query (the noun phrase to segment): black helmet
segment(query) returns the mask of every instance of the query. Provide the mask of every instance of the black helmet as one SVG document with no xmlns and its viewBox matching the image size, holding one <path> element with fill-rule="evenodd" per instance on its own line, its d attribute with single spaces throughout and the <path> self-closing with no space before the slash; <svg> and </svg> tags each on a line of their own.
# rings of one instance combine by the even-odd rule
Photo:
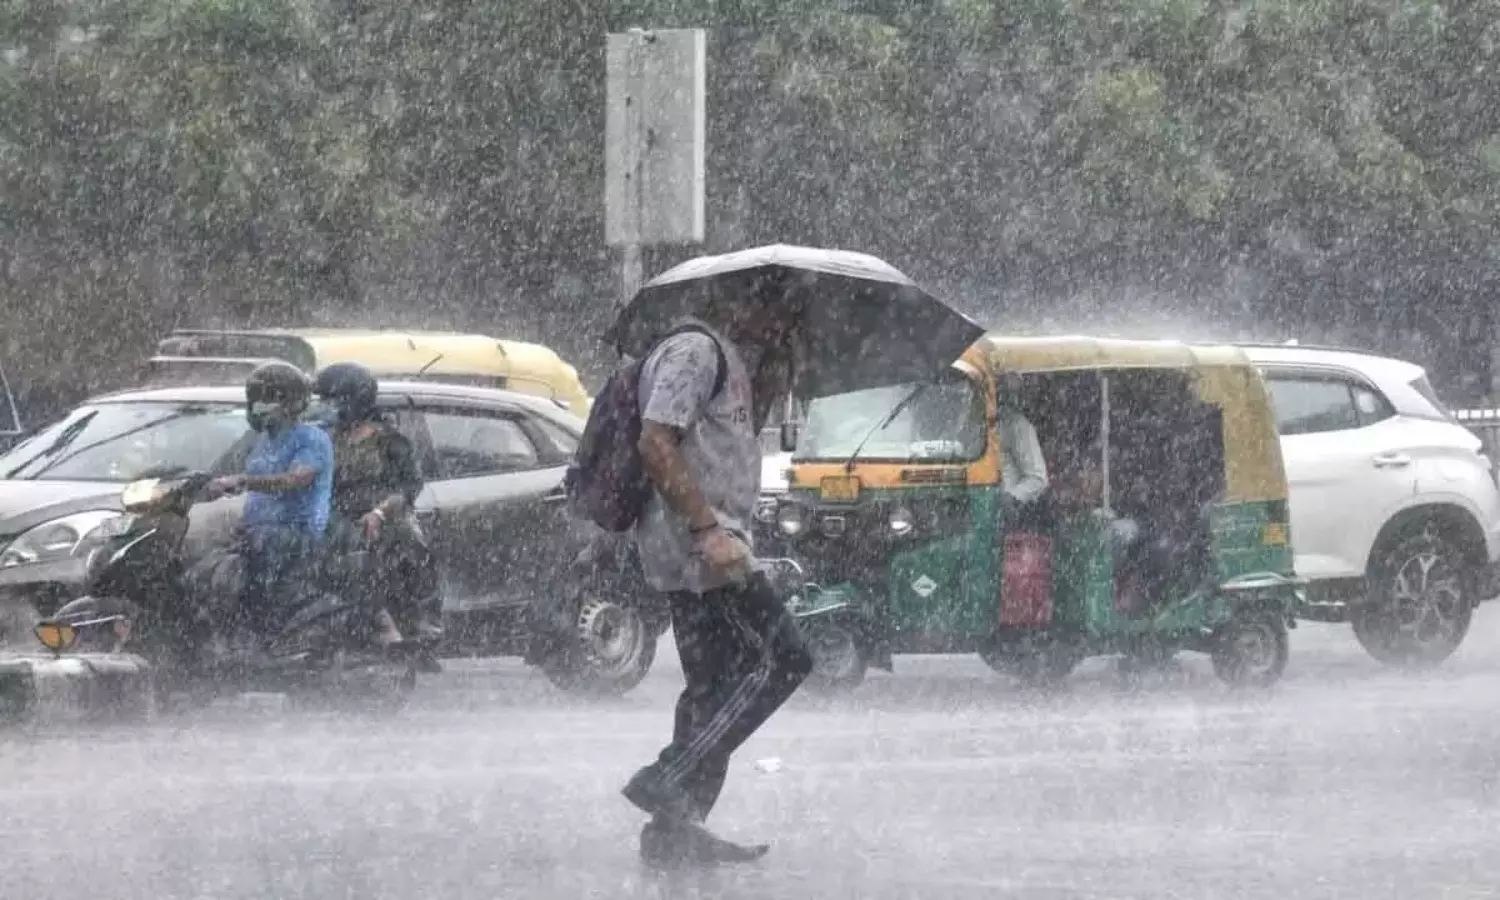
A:
<svg viewBox="0 0 1500 900">
<path fill-rule="evenodd" d="M 257 417 L 254 408 L 257 404 L 278 404 L 290 418 L 295 418 L 305 411 L 311 399 L 312 387 L 308 378 L 300 369 L 286 362 L 274 361 L 262 364 L 251 372 L 246 381 L 246 398 L 253 422 Z"/>
<path fill-rule="evenodd" d="M 336 363 L 322 370 L 316 379 L 315 390 L 318 396 L 331 404 L 337 409 L 339 421 L 343 423 L 357 422 L 371 418 L 376 411 L 378 388 L 377 381 L 369 369 L 356 363 Z"/>
</svg>

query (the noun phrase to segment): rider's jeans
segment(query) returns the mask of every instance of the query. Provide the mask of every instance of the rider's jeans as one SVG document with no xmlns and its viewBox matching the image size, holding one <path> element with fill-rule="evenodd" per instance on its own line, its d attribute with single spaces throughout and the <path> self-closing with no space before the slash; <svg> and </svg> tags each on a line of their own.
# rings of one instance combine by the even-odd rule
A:
<svg viewBox="0 0 1500 900">
<path fill-rule="evenodd" d="M 320 554 L 322 542 L 319 536 L 304 530 L 281 527 L 271 528 L 262 527 L 248 530 L 244 536 L 244 588 L 240 605 L 240 623 L 261 636 L 270 636 L 277 622 L 284 621 L 289 610 L 295 607 L 297 596 L 312 576 Z"/>
</svg>

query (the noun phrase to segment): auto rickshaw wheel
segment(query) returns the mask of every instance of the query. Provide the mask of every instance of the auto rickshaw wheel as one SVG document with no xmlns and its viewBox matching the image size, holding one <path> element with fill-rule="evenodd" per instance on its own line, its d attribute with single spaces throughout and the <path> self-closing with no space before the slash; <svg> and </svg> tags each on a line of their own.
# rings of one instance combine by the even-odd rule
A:
<svg viewBox="0 0 1500 900">
<path fill-rule="evenodd" d="M 1371 597 L 1351 609 L 1350 618 L 1356 638 L 1372 658 L 1386 665 L 1414 669 L 1429 668 L 1446 660 L 1460 647 L 1471 625 L 1473 609 L 1473 579 L 1466 569 L 1460 548 L 1440 534 L 1430 530 L 1405 536 L 1379 556 L 1371 572 Z"/>
<path fill-rule="evenodd" d="M 1052 646 L 1019 648 L 991 647 L 980 651 L 981 658 L 993 670 L 1002 675 L 1015 678 L 1028 688 L 1048 688 L 1056 686 L 1069 677 L 1083 657 L 1074 647 Z"/>
<path fill-rule="evenodd" d="M 810 690 L 825 695 L 852 691 L 864 681 L 869 665 L 869 653 L 854 628 L 842 622 L 831 621 L 804 624 L 804 635 L 808 649 L 813 659 L 813 668 L 804 685 Z"/>
<path fill-rule="evenodd" d="M 1214 671 L 1221 680 L 1232 687 L 1264 688 L 1274 685 L 1284 673 L 1289 657 L 1289 637 L 1285 619 L 1275 612 L 1262 610 L 1238 615 L 1218 629 L 1213 635 L 1210 655 Z"/>
</svg>

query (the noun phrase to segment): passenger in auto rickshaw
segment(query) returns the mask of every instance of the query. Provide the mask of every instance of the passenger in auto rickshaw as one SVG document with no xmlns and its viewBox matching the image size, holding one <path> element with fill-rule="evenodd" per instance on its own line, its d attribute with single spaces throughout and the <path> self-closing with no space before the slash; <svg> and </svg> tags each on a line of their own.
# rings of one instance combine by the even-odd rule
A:
<svg viewBox="0 0 1500 900">
<path fill-rule="evenodd" d="M 1204 513 L 1222 489 L 1223 451 L 1216 408 L 1195 398 L 1186 374 L 1176 372 L 1138 371 L 1111 374 L 1108 431 L 1108 476 L 1105 465 L 1104 399 L 1097 374 L 1056 376 L 1030 399 L 1054 463 L 1050 486 L 1038 510 L 1023 527 L 1049 533 L 1059 518 L 1087 512 L 1097 518 L 1115 561 L 1117 609 L 1136 616 L 1151 608 L 1154 598 L 1185 595 L 1202 580 L 1211 578 L 1211 537 Z"/>
<path fill-rule="evenodd" d="M 1035 427 L 1023 410 L 1021 377 L 1013 373 L 1002 372 L 996 378 L 996 425 L 1002 459 L 1001 520 L 1006 528 L 1016 527 L 1025 521 L 1035 519 L 1036 504 L 1049 487 L 1048 467 Z"/>
</svg>

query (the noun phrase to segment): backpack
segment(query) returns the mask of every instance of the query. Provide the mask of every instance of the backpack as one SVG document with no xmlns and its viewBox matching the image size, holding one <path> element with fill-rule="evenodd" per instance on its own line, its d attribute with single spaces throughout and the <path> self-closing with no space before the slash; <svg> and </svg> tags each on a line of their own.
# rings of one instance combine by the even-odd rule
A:
<svg viewBox="0 0 1500 900">
<path fill-rule="evenodd" d="M 642 428 L 639 383 L 644 363 L 663 341 L 682 333 L 695 331 L 710 336 L 717 350 L 717 370 L 710 401 L 721 392 L 727 377 L 727 365 L 722 344 L 701 326 L 683 325 L 662 336 L 639 358 L 620 367 L 612 374 L 595 399 L 577 449 L 563 482 L 568 509 L 573 516 L 589 520 L 609 532 L 624 532 L 635 525 L 654 491 L 638 448 Z"/>
</svg>

